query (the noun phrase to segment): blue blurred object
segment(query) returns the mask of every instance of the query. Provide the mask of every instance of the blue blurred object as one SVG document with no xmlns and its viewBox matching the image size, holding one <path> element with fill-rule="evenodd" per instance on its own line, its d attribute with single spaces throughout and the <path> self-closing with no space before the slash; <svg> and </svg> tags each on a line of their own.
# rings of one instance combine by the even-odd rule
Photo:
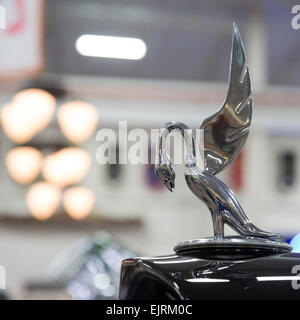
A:
<svg viewBox="0 0 300 320">
<path fill-rule="evenodd" d="M 292 248 L 292 252 L 298 252 L 299 254 L 300 250 L 300 233 L 297 234 L 289 239 L 287 239 L 287 242 L 291 245 L 293 249 Z"/>
</svg>

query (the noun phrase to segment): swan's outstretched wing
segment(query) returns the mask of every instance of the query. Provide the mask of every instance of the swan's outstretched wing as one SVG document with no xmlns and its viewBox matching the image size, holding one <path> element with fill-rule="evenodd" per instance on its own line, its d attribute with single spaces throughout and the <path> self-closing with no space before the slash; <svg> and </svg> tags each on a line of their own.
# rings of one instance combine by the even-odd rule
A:
<svg viewBox="0 0 300 320">
<path fill-rule="evenodd" d="M 233 24 L 233 32 L 230 71 L 229 87 L 226 99 L 222 107 L 218 112 L 207 118 L 202 122 L 200 128 L 204 130 L 204 151 L 205 169 L 211 173 L 216 174 L 222 170 L 235 160 L 243 146 L 247 138 L 249 126 L 251 122 L 252 110 L 251 87 L 248 66 L 247 67 L 245 52 L 237 26 Z"/>
</svg>

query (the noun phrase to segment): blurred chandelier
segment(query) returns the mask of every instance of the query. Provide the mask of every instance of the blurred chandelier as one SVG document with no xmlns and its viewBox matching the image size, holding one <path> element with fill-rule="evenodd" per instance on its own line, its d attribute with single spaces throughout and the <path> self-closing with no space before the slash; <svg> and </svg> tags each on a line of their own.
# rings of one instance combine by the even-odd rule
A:
<svg viewBox="0 0 300 320">
<path fill-rule="evenodd" d="M 26 89 L 16 94 L 10 103 L 3 106 L 1 113 L 2 128 L 6 135 L 14 142 L 19 144 L 23 144 L 29 141 L 38 133 L 45 129 L 49 124 L 55 112 L 56 100 L 50 93 L 40 89 Z"/>
<path fill-rule="evenodd" d="M 61 197 L 61 191 L 59 187 L 53 184 L 46 182 L 39 182 L 32 185 L 29 189 L 26 196 L 26 202 L 30 212 L 32 216 L 39 220 L 46 220 L 50 218 L 54 214 L 58 207 L 60 203 Z"/>
<path fill-rule="evenodd" d="M 61 187 L 65 187 L 69 185 L 80 183 L 86 175 L 90 167 L 90 162 L 91 162 L 89 153 L 79 148 L 72 147 L 68 147 L 51 154 L 45 158 L 44 163 L 42 170 L 42 173 L 46 181 L 52 182 Z"/>
<path fill-rule="evenodd" d="M 42 163 L 42 155 L 40 151 L 32 147 L 27 146 L 23 147 L 18 147 L 11 150 L 6 154 L 6 163 L 7 169 L 10 175 L 17 183 L 22 184 L 27 184 L 33 182 L 39 175 Z"/>
<path fill-rule="evenodd" d="M 31 122 L 34 127 L 35 132 L 38 133 L 45 129 L 49 124 L 54 114 L 56 105 L 56 101 L 55 97 L 46 91 L 41 89 L 26 89 L 17 93 L 13 98 L 12 102 L 21 108 L 25 109 Z"/>
<path fill-rule="evenodd" d="M 79 144 L 83 142 L 89 138 L 95 130 L 97 126 L 98 122 L 98 113 L 96 107 L 88 103 L 80 101 L 71 101 L 64 104 L 59 108 L 57 118 L 58 116 L 58 122 L 61 130 L 67 139 L 71 142 L 75 144 Z"/>
<path fill-rule="evenodd" d="M 85 187 L 76 186 L 84 179 L 88 172 L 91 162 L 89 153 L 77 147 L 66 147 L 43 158 L 42 152 L 30 146 L 21 146 L 11 149 L 6 155 L 6 164 L 8 172 L 14 181 L 22 185 L 32 183 L 38 178 L 41 170 L 43 177 L 46 181 L 34 183 L 29 189 L 26 195 L 26 204 L 33 217 L 40 220 L 47 220 L 55 213 L 62 199 L 62 189 L 71 186 L 64 192 L 63 203 L 65 211 L 72 219 L 79 220 L 86 218 L 94 208 L 95 196 L 91 190 Z M 49 125 L 54 116 L 56 107 L 56 94 L 52 95 L 47 90 L 30 88 L 18 92 L 9 103 L 3 106 L 1 110 L 1 122 L 3 131 L 11 141 L 17 144 L 26 144 Z M 57 120 L 60 128 L 65 137 L 73 144 L 80 144 L 87 140 L 96 129 L 98 122 L 98 112 L 96 107 L 88 103 L 80 101 L 70 101 L 60 107 L 57 114 Z"/>
<path fill-rule="evenodd" d="M 77 187 L 72 187 L 66 190 L 63 196 L 63 205 L 65 210 L 69 216 L 73 219 L 77 220 L 81 220 L 87 217 L 91 212 L 94 207 L 95 201 L 95 195 L 90 189 L 86 187 L 76 186 Z"/>
</svg>

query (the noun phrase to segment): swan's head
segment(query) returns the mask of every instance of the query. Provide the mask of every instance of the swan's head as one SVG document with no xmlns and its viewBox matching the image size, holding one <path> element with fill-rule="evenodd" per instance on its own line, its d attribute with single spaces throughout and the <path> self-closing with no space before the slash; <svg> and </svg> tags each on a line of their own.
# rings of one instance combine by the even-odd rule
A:
<svg viewBox="0 0 300 320">
<path fill-rule="evenodd" d="M 163 164 L 159 164 L 155 166 L 155 172 L 160 181 L 168 188 L 168 190 L 172 192 L 172 191 L 175 187 L 175 172 L 171 165 Z"/>
</svg>

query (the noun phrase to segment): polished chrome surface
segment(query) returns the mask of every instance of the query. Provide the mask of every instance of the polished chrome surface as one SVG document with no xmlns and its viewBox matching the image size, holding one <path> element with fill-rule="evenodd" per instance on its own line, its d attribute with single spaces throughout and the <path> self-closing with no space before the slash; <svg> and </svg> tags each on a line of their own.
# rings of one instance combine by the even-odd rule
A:
<svg viewBox="0 0 300 320">
<path fill-rule="evenodd" d="M 211 213 L 213 221 L 213 225 L 215 237 L 220 238 L 224 237 L 224 222 L 238 233 L 244 236 L 261 237 L 271 238 L 274 239 L 279 237 L 279 235 L 263 231 L 254 225 L 248 218 L 232 190 L 230 190 L 226 184 L 212 174 L 204 170 L 202 172 L 196 167 L 189 167 L 188 173 L 185 177 L 187 183 L 191 191 L 207 205 Z"/>
<path fill-rule="evenodd" d="M 166 141 L 168 134 L 174 130 L 179 130 L 183 137 L 186 148 L 185 159 L 185 177 L 187 185 L 194 194 L 206 204 L 212 215 L 214 233 L 215 239 L 224 239 L 224 227 L 225 223 L 243 237 L 266 238 L 281 242 L 282 236 L 261 230 L 250 221 L 243 210 L 234 193 L 219 179 L 214 175 L 224 169 L 235 160 L 246 141 L 251 120 L 252 108 L 250 79 L 243 46 L 238 30 L 234 23 L 233 34 L 230 79 L 229 88 L 226 100 L 220 110 L 203 121 L 200 127 L 204 133 L 204 146 L 201 146 L 204 151 L 204 170 L 200 169 L 197 165 L 194 139 L 191 128 L 180 122 L 170 122 L 163 125 L 159 132 L 159 138 L 157 146 L 157 154 L 155 172 L 162 183 L 171 191 L 175 186 L 175 172 Z"/>
<path fill-rule="evenodd" d="M 176 122 L 172 121 L 165 124 L 160 128 L 156 154 L 156 159 L 155 172 L 157 176 L 164 185 L 171 191 L 175 188 L 175 173 L 173 163 L 170 157 L 170 152 L 167 147 L 167 143 L 166 142 L 168 134 L 174 130 L 179 130 L 184 140 L 186 148 L 185 159 L 185 163 L 187 167 L 196 166 L 196 156 L 195 145 L 194 140 L 192 136 L 192 130 L 184 124 L 180 122 Z"/>
<path fill-rule="evenodd" d="M 233 28 L 230 75 L 229 82 L 229 87 L 226 99 L 221 109 L 216 113 L 208 117 L 201 123 L 200 128 L 204 130 L 204 147 L 205 169 L 212 174 L 216 174 L 231 164 L 236 158 L 240 152 L 247 138 L 252 115 L 252 109 L 251 86 L 248 66 L 247 65 L 245 52 L 237 26 L 234 23 Z"/>
<path fill-rule="evenodd" d="M 211 173 L 206 170 L 201 170 L 197 165 L 196 160 L 195 145 L 192 132 L 185 124 L 178 122 L 169 122 L 162 126 L 159 133 L 157 153 L 157 162 L 155 166 L 155 172 L 162 183 L 171 191 L 175 186 L 175 173 L 172 160 L 169 155 L 169 151 L 166 143 L 167 135 L 174 130 L 179 130 L 183 136 L 186 147 L 185 160 L 185 179 L 188 186 L 193 193 L 207 205 L 211 213 L 213 222 L 214 234 L 216 238 L 224 238 L 224 223 L 227 223 L 230 227 L 243 236 L 263 237 L 275 239 L 280 237 L 279 235 L 263 231 L 256 227 L 248 218 L 237 199 L 234 193 L 229 189 L 227 185 Z"/>
<path fill-rule="evenodd" d="M 290 252 L 293 248 L 286 243 L 278 241 L 274 241 L 267 239 L 251 237 L 244 237 L 234 236 L 232 237 L 226 237 L 221 239 L 211 238 L 206 238 L 183 241 L 177 244 L 174 249 L 175 252 L 178 253 L 189 251 L 195 249 L 205 249 L 209 248 L 212 252 L 215 249 L 219 251 L 221 249 L 228 248 L 232 249 L 241 250 L 251 248 L 249 249 L 260 251 L 262 250 L 267 252 L 286 253 Z"/>
</svg>

